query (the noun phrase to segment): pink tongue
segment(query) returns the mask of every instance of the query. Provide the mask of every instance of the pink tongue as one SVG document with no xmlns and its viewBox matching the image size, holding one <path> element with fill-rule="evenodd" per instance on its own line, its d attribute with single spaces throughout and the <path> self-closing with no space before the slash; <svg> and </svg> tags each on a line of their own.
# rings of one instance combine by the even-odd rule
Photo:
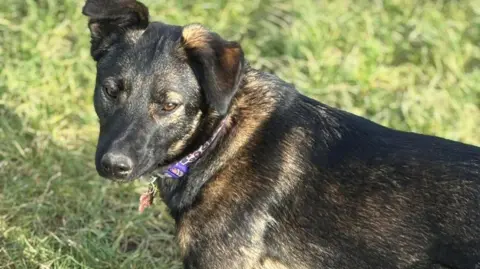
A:
<svg viewBox="0 0 480 269">
<path fill-rule="evenodd" d="M 151 206 L 152 205 L 154 196 L 152 192 L 150 191 L 146 191 L 146 192 L 142 194 L 140 198 L 139 209 L 138 209 L 140 213 L 143 213 L 145 209 Z"/>
</svg>

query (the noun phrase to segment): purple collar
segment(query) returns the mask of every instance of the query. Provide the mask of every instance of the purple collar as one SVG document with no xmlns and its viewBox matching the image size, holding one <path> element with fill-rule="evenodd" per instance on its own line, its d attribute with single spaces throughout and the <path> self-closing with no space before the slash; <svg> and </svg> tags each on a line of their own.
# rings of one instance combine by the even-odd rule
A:
<svg viewBox="0 0 480 269">
<path fill-rule="evenodd" d="M 226 119 L 223 119 L 218 127 L 213 134 L 212 137 L 196 150 L 185 157 L 178 162 L 169 166 L 164 172 L 164 175 L 170 178 L 175 179 L 179 179 L 188 173 L 189 167 L 198 160 L 213 143 L 218 137 L 221 131 L 225 129 L 226 123 Z"/>
<path fill-rule="evenodd" d="M 207 141 L 199 148 L 178 162 L 169 166 L 170 167 L 163 172 L 166 177 L 178 180 L 188 173 L 189 166 L 198 160 L 213 143 L 218 137 L 221 131 L 225 129 L 226 123 L 226 119 L 223 119 L 218 127 L 215 131 L 211 138 Z M 156 181 L 158 180 L 158 176 L 153 176 L 153 180 L 150 182 L 148 190 L 142 194 L 140 198 L 139 211 L 142 212 L 148 207 L 152 205 L 154 198 L 159 191 Z"/>
</svg>

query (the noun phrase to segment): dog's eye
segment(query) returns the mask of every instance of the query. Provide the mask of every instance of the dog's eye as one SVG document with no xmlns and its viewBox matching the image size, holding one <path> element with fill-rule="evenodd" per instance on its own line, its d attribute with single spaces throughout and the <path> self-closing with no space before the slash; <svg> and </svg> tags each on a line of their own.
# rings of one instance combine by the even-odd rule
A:
<svg viewBox="0 0 480 269">
<path fill-rule="evenodd" d="M 165 103 L 162 108 L 163 111 L 170 112 L 174 110 L 178 107 L 178 104 L 169 102 L 170 103 Z"/>
<path fill-rule="evenodd" d="M 105 92 L 110 98 L 115 99 L 118 97 L 119 91 L 116 87 L 108 86 L 104 86 L 104 90 Z"/>
</svg>

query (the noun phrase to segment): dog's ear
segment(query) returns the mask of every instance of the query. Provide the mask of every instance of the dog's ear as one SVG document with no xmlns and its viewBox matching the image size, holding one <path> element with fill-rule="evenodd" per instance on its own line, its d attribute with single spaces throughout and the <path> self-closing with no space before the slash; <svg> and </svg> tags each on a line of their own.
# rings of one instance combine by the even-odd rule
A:
<svg viewBox="0 0 480 269">
<path fill-rule="evenodd" d="M 231 101 L 239 86 L 244 70 L 244 57 L 242 49 L 238 43 L 224 40 L 217 34 L 209 31 L 201 25 L 197 24 L 193 24 L 184 27 L 182 31 L 181 45 L 186 52 L 188 60 L 198 79 L 209 105 L 222 115 L 226 113 L 230 105 Z"/>
<path fill-rule="evenodd" d="M 108 51 L 109 47 L 123 35 L 126 31 L 136 29 L 144 29 L 148 27 L 149 21 L 149 12 L 147 7 L 143 4 L 134 0 L 87 0 L 85 5 L 83 8 L 83 14 L 89 17 L 88 25 L 91 33 L 91 56 L 97 61 Z"/>
</svg>

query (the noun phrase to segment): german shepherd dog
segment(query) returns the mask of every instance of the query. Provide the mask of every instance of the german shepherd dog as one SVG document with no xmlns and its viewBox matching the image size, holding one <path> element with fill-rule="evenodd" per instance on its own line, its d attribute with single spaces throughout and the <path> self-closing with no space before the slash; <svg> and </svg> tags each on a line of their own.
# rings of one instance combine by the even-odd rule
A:
<svg viewBox="0 0 480 269">
<path fill-rule="evenodd" d="M 156 174 L 155 184 L 176 223 L 177 236 L 185 268 L 194 269 L 353 268 L 357 269 L 422 268 L 480 269 L 480 148 L 436 137 L 393 130 L 352 114 L 333 108 L 300 94 L 294 87 L 273 75 L 256 70 L 247 63 L 239 43 L 226 40 L 199 24 L 179 26 L 149 21 L 148 7 L 134 0 L 87 0 L 82 12 L 88 17 L 91 36 L 91 54 L 97 65 L 94 105 L 100 121 L 100 131 L 96 156 L 97 171 L 101 176 L 122 182 Z"/>
</svg>

